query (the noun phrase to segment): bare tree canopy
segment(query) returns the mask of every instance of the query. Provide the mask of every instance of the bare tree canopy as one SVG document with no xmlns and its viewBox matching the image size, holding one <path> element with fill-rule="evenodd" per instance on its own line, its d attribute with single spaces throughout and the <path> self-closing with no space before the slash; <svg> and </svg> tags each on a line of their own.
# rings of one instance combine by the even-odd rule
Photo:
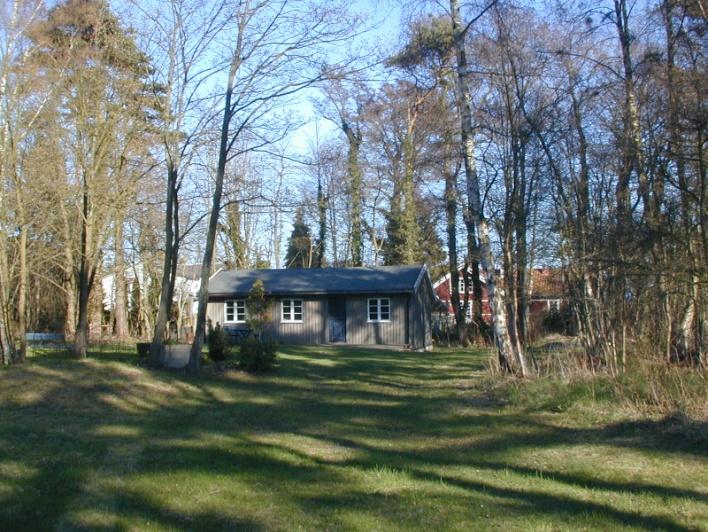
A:
<svg viewBox="0 0 708 532">
<path fill-rule="evenodd" d="M 348 3 L 301 0 L 202 1 L 134 2 L 16 0 L 0 2 L 0 346 L 5 363 L 24 359 L 26 331 L 62 331 L 82 358 L 90 341 L 106 337 L 151 339 L 153 362 L 159 365 L 166 340 L 193 341 L 192 368 L 196 372 L 204 338 L 209 278 L 217 268 L 312 267 L 426 263 L 436 277 L 448 279 L 450 306 L 440 325 L 452 324 L 456 341 L 494 344 L 502 370 L 525 376 L 537 370 L 528 349 L 544 328 L 531 311 L 539 288 L 534 272 L 542 267 L 563 278 L 564 296 L 559 324 L 582 345 L 584 365 L 619 373 L 628 363 L 627 351 L 637 350 L 671 363 L 703 363 L 706 349 L 708 236 L 705 138 L 706 18 L 701 1 L 560 3 L 556 6 L 508 0 L 401 3 L 402 22 L 370 23 Z"/>
</svg>

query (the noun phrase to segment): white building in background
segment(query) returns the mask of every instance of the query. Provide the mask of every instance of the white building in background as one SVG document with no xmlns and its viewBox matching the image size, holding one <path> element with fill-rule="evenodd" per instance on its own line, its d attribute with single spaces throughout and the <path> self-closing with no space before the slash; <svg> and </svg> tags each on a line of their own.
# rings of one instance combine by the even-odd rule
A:
<svg viewBox="0 0 708 532">
<path fill-rule="evenodd" d="M 173 335 L 179 333 L 180 338 L 189 337 L 193 332 L 198 306 L 197 298 L 201 282 L 200 281 L 201 264 L 194 265 L 178 265 L 173 298 L 173 314 L 170 321 L 170 329 Z M 137 280 L 140 291 L 140 298 L 145 298 L 150 281 L 144 273 L 143 265 L 139 264 L 126 270 L 126 293 L 128 311 L 134 308 L 134 286 Z M 112 273 L 103 277 L 101 281 L 103 298 L 103 307 L 105 312 L 112 313 L 115 306 L 115 275 Z"/>
<path fill-rule="evenodd" d="M 115 275 L 111 273 L 102 278 L 103 309 L 107 312 L 112 312 L 115 305 Z M 141 287 L 145 286 L 142 263 L 135 266 L 126 268 L 126 286 L 128 307 L 131 308 L 131 296 L 136 279 Z"/>
</svg>

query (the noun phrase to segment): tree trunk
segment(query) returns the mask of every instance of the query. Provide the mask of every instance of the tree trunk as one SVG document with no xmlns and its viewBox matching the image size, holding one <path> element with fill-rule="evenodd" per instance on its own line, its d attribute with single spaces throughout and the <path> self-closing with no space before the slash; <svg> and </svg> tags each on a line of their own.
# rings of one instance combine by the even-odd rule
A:
<svg viewBox="0 0 708 532">
<path fill-rule="evenodd" d="M 81 235 L 79 278 L 79 298 L 78 321 L 74 340 L 73 351 L 74 358 L 86 359 L 89 342 L 89 298 L 93 274 L 92 267 L 92 251 L 90 247 L 92 239 L 92 227 L 90 222 L 91 214 L 90 198 L 87 189 L 86 177 L 84 177 L 82 204 Z"/>
<path fill-rule="evenodd" d="M 76 330 L 76 303 L 77 299 L 76 288 L 76 278 L 73 266 L 73 261 L 72 259 L 71 268 L 65 275 L 64 282 L 64 301 L 65 315 L 63 331 L 66 342 L 73 341 Z"/>
<path fill-rule="evenodd" d="M 72 223 L 69 219 L 64 202 L 60 202 L 61 222 L 61 228 L 63 241 L 62 272 L 62 284 L 64 291 L 64 304 L 65 314 L 63 331 L 66 342 L 73 341 L 76 330 L 76 269 L 75 261 Z"/>
<path fill-rule="evenodd" d="M 515 243 L 514 258 L 515 274 L 514 278 L 515 294 L 514 302 L 515 326 L 517 338 L 521 349 L 526 345 L 527 337 L 527 326 L 528 306 L 527 293 L 528 247 L 527 237 L 528 229 L 529 210 L 527 200 L 527 192 L 530 187 L 526 170 L 526 138 L 522 137 L 516 125 L 514 134 L 518 139 L 518 146 L 515 167 L 515 171 L 517 184 L 515 186 L 516 194 L 514 220 L 514 239 Z"/>
<path fill-rule="evenodd" d="M 363 262 L 363 240 L 361 216 L 362 210 L 362 171 L 359 162 L 359 152 L 362 140 L 361 134 L 352 130 L 351 126 L 343 121 L 342 127 L 347 137 L 349 145 L 347 159 L 347 169 L 349 180 L 350 212 L 351 232 L 351 260 L 353 266 L 362 266 Z"/>
<path fill-rule="evenodd" d="M 20 229 L 19 247 L 18 251 L 19 259 L 19 264 L 17 298 L 17 309 L 18 317 L 16 334 L 19 338 L 19 349 L 17 359 L 18 363 L 26 361 L 27 347 L 26 335 L 27 313 L 27 280 L 28 276 L 27 265 L 27 236 L 28 230 L 27 225 L 23 223 Z"/>
<path fill-rule="evenodd" d="M 93 279 L 97 274 L 101 279 L 102 275 L 100 267 L 100 261 L 91 262 L 97 266 L 92 267 L 94 272 L 91 276 L 89 291 L 89 343 L 96 339 L 100 342 L 104 340 L 103 316 L 103 295 L 102 290 L 93 290 Z M 109 337 L 112 332 L 109 323 L 106 332 Z"/>
<path fill-rule="evenodd" d="M 399 228 L 401 239 L 401 264 L 414 264 L 418 260 L 419 250 L 422 244 L 420 228 L 416 219 L 414 174 L 415 168 L 415 148 L 413 142 L 413 138 L 415 126 L 415 120 L 409 118 L 408 131 L 403 143 L 403 183 L 401 188 L 403 203 L 400 213 Z"/>
<path fill-rule="evenodd" d="M 450 0 L 450 9 L 452 20 L 453 36 L 457 62 L 457 85 L 460 110 L 463 157 L 467 181 L 467 191 L 470 208 L 469 214 L 475 227 L 479 242 L 481 264 L 487 275 L 487 289 L 489 301 L 492 310 L 495 338 L 498 350 L 500 366 L 506 371 L 510 371 L 515 360 L 523 377 L 527 375 L 524 353 L 516 350 L 506 325 L 507 319 L 504 304 L 503 290 L 496 285 L 496 275 L 492 251 L 491 250 L 488 225 L 482 209 L 479 179 L 474 158 L 474 131 L 471 100 L 469 92 L 468 67 L 465 46 L 465 32 L 462 28 L 460 8 L 457 0 Z"/>
<path fill-rule="evenodd" d="M 474 332 L 478 340 L 486 341 L 482 337 L 486 327 L 483 314 L 483 290 L 480 272 L 480 252 L 475 225 L 470 215 L 471 209 L 469 196 L 468 197 L 467 206 L 463 217 L 467 232 L 467 256 L 464 265 L 463 274 L 465 287 L 472 286 L 472 296 L 471 301 L 469 295 L 469 289 L 466 287 L 462 314 L 466 317 L 468 311 L 468 307 L 471 303 L 471 312 L 472 322 L 476 328 Z M 469 337 L 471 333 L 468 327 L 467 336 Z"/>
<path fill-rule="evenodd" d="M 696 327 L 696 301 L 692 293 L 683 311 L 682 318 L 677 327 L 677 332 L 680 356 L 685 359 L 691 358 L 697 351 L 696 337 L 695 333 Z"/>
<path fill-rule="evenodd" d="M 317 265 L 321 268 L 325 266 L 325 258 L 327 231 L 327 208 L 326 199 L 323 192 L 321 172 L 319 165 L 318 165 L 317 198 L 318 217 L 319 229 L 317 247 Z"/>
<path fill-rule="evenodd" d="M 455 327 L 457 339 L 462 344 L 465 340 L 465 319 L 464 310 L 461 306 L 459 292 L 459 262 L 457 248 L 457 204 L 458 200 L 456 174 L 450 163 L 450 146 L 452 139 L 448 138 L 446 142 L 445 179 L 445 202 L 446 224 L 450 280 L 450 296 L 455 318 Z"/>
<path fill-rule="evenodd" d="M 241 207 L 239 201 L 234 201 L 225 208 L 227 221 L 226 228 L 227 237 L 233 253 L 231 268 L 240 269 L 246 268 L 246 251 L 245 247 L 246 243 L 241 235 Z"/>
<path fill-rule="evenodd" d="M 163 263 L 160 294 L 158 308 L 150 351 L 150 364 L 154 366 L 162 365 L 163 342 L 172 304 L 172 291 L 169 287 L 174 286 L 174 274 L 178 258 L 178 236 L 174 233 L 175 222 L 178 217 L 178 208 L 176 204 L 178 169 L 172 158 L 168 156 L 167 185 L 165 215 L 165 249 L 163 259 Z"/>
<path fill-rule="evenodd" d="M 651 227 L 656 221 L 654 206 L 650 198 L 648 178 L 645 169 L 638 109 L 634 79 L 634 70 L 631 57 L 631 45 L 632 37 L 628 25 L 629 16 L 625 0 L 614 0 L 615 9 L 616 25 L 621 48 L 624 73 L 625 101 L 625 119 L 624 148 L 626 152 L 625 174 L 622 184 L 623 188 L 621 196 L 623 212 L 628 208 L 629 196 L 629 173 L 633 167 L 639 182 L 638 192 L 643 201 L 645 216 Z"/>
<path fill-rule="evenodd" d="M 189 373 L 197 373 L 200 368 L 200 359 L 205 337 L 206 314 L 208 298 L 208 287 L 213 258 L 216 233 L 223 189 L 223 184 L 229 144 L 229 131 L 233 112 L 231 103 L 234 83 L 240 60 L 239 54 L 235 54 L 231 64 L 226 89 L 220 138 L 220 146 L 211 209 L 200 278 L 200 287 L 198 297 L 198 308 L 194 339 L 191 347 L 188 368 Z"/>
<path fill-rule="evenodd" d="M 6 323 L 5 321 L 4 312 L 0 312 L 0 364 L 9 364 L 13 358 L 9 340 L 7 333 Z"/>
<path fill-rule="evenodd" d="M 89 292 L 90 292 L 88 279 L 89 279 L 87 259 L 82 256 L 79 277 L 79 302 L 78 321 L 74 340 L 73 353 L 74 357 L 78 359 L 85 359 L 87 356 L 87 351 L 89 343 Z"/>
<path fill-rule="evenodd" d="M 116 218 L 115 223 L 114 269 L 113 273 L 114 277 L 114 289 L 115 293 L 114 308 L 115 325 L 114 326 L 114 334 L 119 340 L 128 336 L 127 313 L 126 274 L 124 248 L 123 216 L 121 212 Z"/>
<path fill-rule="evenodd" d="M 4 364 L 10 364 L 14 359 L 14 346 L 10 328 L 10 324 L 8 304 L 9 299 L 8 272 L 7 255 L 6 236 L 0 227 L 0 346 L 1 350 L 0 355 L 2 358 L 1 362 Z"/>
</svg>

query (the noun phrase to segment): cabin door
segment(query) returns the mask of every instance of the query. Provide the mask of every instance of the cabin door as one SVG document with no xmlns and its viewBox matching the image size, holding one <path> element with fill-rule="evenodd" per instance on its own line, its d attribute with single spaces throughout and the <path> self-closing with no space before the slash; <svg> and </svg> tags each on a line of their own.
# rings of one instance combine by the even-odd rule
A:
<svg viewBox="0 0 708 532">
<path fill-rule="evenodd" d="M 346 298 L 342 297 L 330 297 L 328 300 L 328 326 L 329 342 L 336 343 L 341 343 L 346 342 Z"/>
</svg>

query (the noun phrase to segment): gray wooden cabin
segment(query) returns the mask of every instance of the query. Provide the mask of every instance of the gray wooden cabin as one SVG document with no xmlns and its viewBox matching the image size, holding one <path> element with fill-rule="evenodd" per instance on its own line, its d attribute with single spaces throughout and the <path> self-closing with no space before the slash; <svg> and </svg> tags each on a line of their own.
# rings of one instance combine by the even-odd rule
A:
<svg viewBox="0 0 708 532">
<path fill-rule="evenodd" d="M 213 324 L 221 323 L 235 341 L 248 335 L 246 299 L 255 281 L 261 279 L 271 304 L 271 320 L 263 334 L 279 342 L 293 344 L 322 344 L 385 345 L 404 347 L 416 350 L 426 350 L 432 348 L 432 307 L 438 303 L 427 268 L 423 265 L 407 266 L 309 269 L 245 270 L 218 271 L 210 280 L 207 316 Z"/>
</svg>

